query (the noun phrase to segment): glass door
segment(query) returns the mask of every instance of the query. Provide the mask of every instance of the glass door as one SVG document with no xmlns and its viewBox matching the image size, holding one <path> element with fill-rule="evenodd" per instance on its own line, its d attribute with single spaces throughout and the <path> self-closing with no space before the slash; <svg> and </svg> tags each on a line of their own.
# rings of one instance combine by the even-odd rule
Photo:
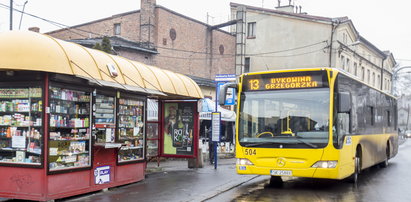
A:
<svg viewBox="0 0 411 202">
<path fill-rule="evenodd" d="M 118 115 L 118 133 L 117 142 L 122 143 L 123 146 L 120 149 L 118 155 L 118 163 L 133 161 L 138 160 L 144 160 L 144 144 L 145 140 L 144 135 L 144 111 L 145 107 L 144 100 L 135 99 L 131 99 L 119 98 Z"/>
<path fill-rule="evenodd" d="M 148 99 L 147 100 L 147 124 L 146 128 L 147 140 L 147 147 L 146 145 L 147 150 L 147 154 L 146 154 L 148 158 L 158 157 L 159 155 L 159 125 L 158 100 Z"/>
</svg>

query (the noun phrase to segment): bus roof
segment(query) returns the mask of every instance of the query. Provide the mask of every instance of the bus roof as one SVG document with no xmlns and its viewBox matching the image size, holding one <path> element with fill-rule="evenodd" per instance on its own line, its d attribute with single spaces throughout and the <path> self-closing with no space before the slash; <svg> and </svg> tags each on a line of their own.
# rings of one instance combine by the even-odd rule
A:
<svg viewBox="0 0 411 202">
<path fill-rule="evenodd" d="M 372 86 L 362 81 L 356 77 L 345 71 L 340 69 L 328 67 L 320 67 L 316 68 L 307 68 L 287 69 L 282 69 L 276 70 L 262 71 L 254 72 L 244 73 L 241 75 L 242 77 L 252 75 L 268 74 L 275 73 L 282 73 L 293 72 L 312 71 L 331 71 L 337 73 L 337 74 L 340 73 L 348 77 L 365 85 L 380 92 L 393 98 L 397 99 L 396 97 L 391 94 L 390 94 Z"/>
</svg>

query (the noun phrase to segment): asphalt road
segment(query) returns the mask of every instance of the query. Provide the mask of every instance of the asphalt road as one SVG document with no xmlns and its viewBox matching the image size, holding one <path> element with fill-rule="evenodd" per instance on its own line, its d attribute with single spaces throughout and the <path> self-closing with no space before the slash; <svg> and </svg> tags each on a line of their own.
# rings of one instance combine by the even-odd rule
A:
<svg viewBox="0 0 411 202">
<path fill-rule="evenodd" d="M 313 201 L 319 201 L 323 202 L 332 201 L 345 201 L 349 202 L 353 201 L 394 202 L 411 202 L 411 138 L 400 146 L 399 154 L 389 161 L 389 166 L 386 168 L 373 167 L 362 172 L 359 183 L 356 185 L 344 181 L 294 178 L 285 179 L 283 187 L 277 188 L 268 186 L 269 177 L 263 176 L 257 178 L 231 190 L 213 198 L 207 201 L 259 201 L 263 202 L 268 201 L 294 201 L 298 202 Z"/>
</svg>

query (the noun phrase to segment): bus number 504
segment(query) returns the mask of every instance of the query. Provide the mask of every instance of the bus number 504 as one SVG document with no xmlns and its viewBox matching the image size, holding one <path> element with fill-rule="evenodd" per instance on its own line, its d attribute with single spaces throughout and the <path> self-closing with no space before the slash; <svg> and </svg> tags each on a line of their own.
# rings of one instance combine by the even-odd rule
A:
<svg viewBox="0 0 411 202">
<path fill-rule="evenodd" d="M 245 149 L 245 155 L 256 155 L 256 149 Z"/>
</svg>

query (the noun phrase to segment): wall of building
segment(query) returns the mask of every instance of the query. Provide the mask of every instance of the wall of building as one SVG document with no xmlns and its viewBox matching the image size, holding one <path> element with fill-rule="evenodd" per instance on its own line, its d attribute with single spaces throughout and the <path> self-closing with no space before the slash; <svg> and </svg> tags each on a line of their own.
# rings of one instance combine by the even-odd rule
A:
<svg viewBox="0 0 411 202">
<path fill-rule="evenodd" d="M 329 56 L 326 40 L 330 41 L 331 31 L 331 26 L 330 24 L 307 21 L 273 14 L 259 13 L 247 10 L 247 23 L 256 22 L 256 31 L 255 38 L 247 37 L 246 42 L 246 57 L 250 57 L 250 71 L 260 71 L 270 69 L 307 68 L 314 67 L 324 67 L 329 66 Z M 271 53 L 269 54 L 261 54 L 263 53 Z"/>
<path fill-rule="evenodd" d="M 143 53 L 137 54 L 134 52 L 133 52 L 126 50 L 116 50 L 116 51 L 118 54 L 119 55 L 130 60 L 136 61 L 149 65 L 155 66 L 154 62 L 154 58 L 152 54 L 145 54 Z"/>
<path fill-rule="evenodd" d="M 160 54 L 156 56 L 155 61 L 156 66 L 172 70 L 177 72 L 200 77 L 214 79 L 215 73 L 224 73 L 226 74 L 234 72 L 234 55 L 235 37 L 227 33 L 215 30 L 210 32 L 205 24 L 197 22 L 165 9 L 161 8 L 157 10 L 158 19 L 157 30 L 157 47 Z M 219 48 L 221 44 L 224 48 L 224 52 L 220 55 Z M 175 38 L 171 37 L 173 31 L 175 34 Z"/>
</svg>

